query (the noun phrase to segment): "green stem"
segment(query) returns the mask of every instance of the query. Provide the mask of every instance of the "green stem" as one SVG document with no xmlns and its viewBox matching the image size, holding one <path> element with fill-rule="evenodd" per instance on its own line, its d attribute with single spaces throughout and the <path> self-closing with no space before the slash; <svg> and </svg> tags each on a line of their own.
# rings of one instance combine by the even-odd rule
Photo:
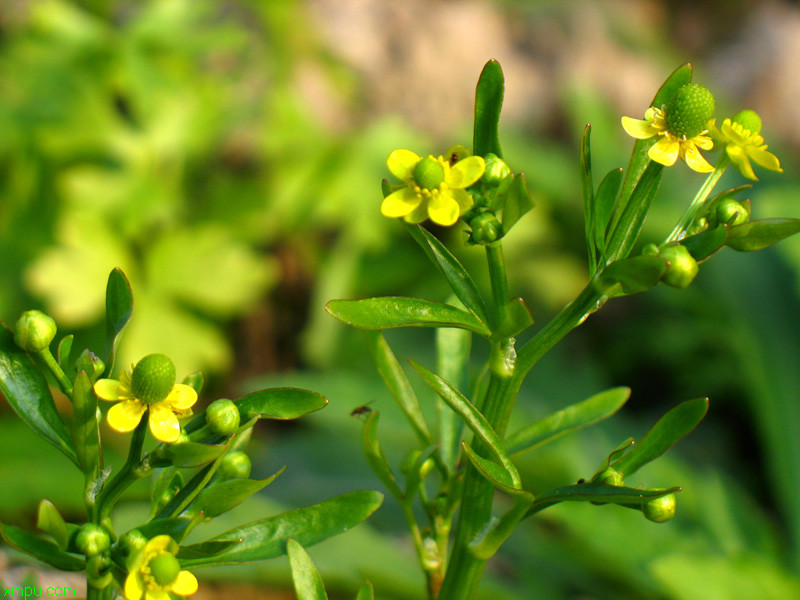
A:
<svg viewBox="0 0 800 600">
<path fill-rule="evenodd" d="M 502 246 L 500 241 L 485 246 L 487 260 L 494 303 L 495 327 L 499 327 L 505 319 L 507 309 L 509 302 L 509 295 L 506 271 Z"/>
<path fill-rule="evenodd" d="M 71 400 L 73 392 L 72 383 L 66 375 L 48 348 L 37 353 L 56 379 L 61 389 Z"/>
<path fill-rule="evenodd" d="M 98 519 L 101 523 L 109 518 L 114 505 L 124 491 L 141 476 L 137 471 L 141 461 L 142 450 L 148 425 L 147 413 L 145 413 L 133 433 L 128 456 L 125 462 L 115 477 L 107 484 L 99 495 L 96 502 L 97 506 Z"/>
<path fill-rule="evenodd" d="M 693 223 L 700 211 L 704 208 L 709 195 L 718 182 L 730 162 L 727 152 L 722 152 L 715 167 L 714 171 L 710 173 L 703 185 L 698 192 L 679 220 L 674 229 L 666 239 L 664 245 L 679 240 L 688 227 Z"/>
</svg>

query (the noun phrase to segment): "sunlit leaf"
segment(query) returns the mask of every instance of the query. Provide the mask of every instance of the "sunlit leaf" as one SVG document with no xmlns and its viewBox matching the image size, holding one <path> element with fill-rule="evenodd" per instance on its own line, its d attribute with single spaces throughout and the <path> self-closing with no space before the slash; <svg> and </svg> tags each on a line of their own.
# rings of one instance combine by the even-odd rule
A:
<svg viewBox="0 0 800 600">
<path fill-rule="evenodd" d="M 322 579 L 318 571 L 311 558 L 301 545 L 293 539 L 287 540 L 287 552 L 290 564 L 295 592 L 298 600 L 327 600 L 327 596 Z"/>
<path fill-rule="evenodd" d="M 667 270 L 668 265 L 665 260 L 656 256 L 640 255 L 613 262 L 600 273 L 594 281 L 595 288 L 608 297 L 628 295 L 643 292 L 655 286 Z"/>
<path fill-rule="evenodd" d="M 525 516 L 529 516 L 556 504 L 566 501 L 586 501 L 599 504 L 614 504 L 637 507 L 646 501 L 680 491 L 680 486 L 666 489 L 650 490 L 607 485 L 598 483 L 581 483 L 555 489 L 539 494 Z"/>
<path fill-rule="evenodd" d="M 106 308 L 105 322 L 106 326 L 106 337 L 104 355 L 106 367 L 105 374 L 111 373 L 114 364 L 117 346 L 119 341 L 119 336 L 131 318 L 133 310 L 133 294 L 129 281 L 121 269 L 115 268 L 109 275 L 107 283 L 105 304 Z"/>
<path fill-rule="evenodd" d="M 800 219 L 782 218 L 784 219 L 771 219 L 757 220 L 729 228 L 727 246 L 738 251 L 755 251 L 763 249 L 800 232 Z"/>
<path fill-rule="evenodd" d="M 484 67 L 480 75 L 476 89 L 474 121 L 473 146 L 473 154 L 483 156 L 491 152 L 502 159 L 502 153 L 499 140 L 499 122 L 504 93 L 504 76 L 499 63 L 491 59 Z"/>
<path fill-rule="evenodd" d="M 269 478 L 257 480 L 241 478 L 215 482 L 201 492 L 193 503 L 192 507 L 204 513 L 206 517 L 212 518 L 230 510 L 258 491 L 270 484 L 286 469 L 284 467 Z"/>
<path fill-rule="evenodd" d="M 86 567 L 86 562 L 84 558 L 65 552 L 54 542 L 40 538 L 13 525 L 3 524 L 0 528 L 0 535 L 8 545 L 32 556 L 58 569 L 65 571 L 83 571 Z"/>
</svg>

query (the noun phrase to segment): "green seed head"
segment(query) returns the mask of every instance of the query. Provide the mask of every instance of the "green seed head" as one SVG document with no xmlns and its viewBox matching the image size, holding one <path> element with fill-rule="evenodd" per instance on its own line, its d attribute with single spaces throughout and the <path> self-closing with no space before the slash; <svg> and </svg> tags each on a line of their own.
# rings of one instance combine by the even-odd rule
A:
<svg viewBox="0 0 800 600">
<path fill-rule="evenodd" d="M 413 173 L 414 180 L 421 188 L 430 189 L 437 189 L 444 179 L 444 171 L 442 166 L 433 156 L 429 156 L 420 160 L 414 168 Z"/>
<path fill-rule="evenodd" d="M 166 586 L 175 582 L 180 572 L 180 565 L 177 559 L 173 556 L 169 554 L 161 554 L 149 562 L 149 566 L 152 575 L 156 582 L 160 586 Z"/>
<path fill-rule="evenodd" d="M 677 502 L 674 494 L 669 494 L 647 501 L 642 506 L 642 512 L 647 519 L 657 523 L 662 523 L 671 520 L 676 515 L 676 506 Z"/>
<path fill-rule="evenodd" d="M 659 256 L 669 262 L 668 270 L 663 277 L 662 281 L 666 284 L 681 289 L 686 289 L 696 276 L 699 270 L 698 262 L 691 255 L 686 247 L 681 245 L 676 245 L 665 248 L 660 252 Z"/>
<path fill-rule="evenodd" d="M 159 402 L 165 399 L 176 382 L 176 370 L 172 361 L 166 356 L 162 354 L 151 354 L 141 359 L 134 368 L 131 381 L 132 391 L 135 397 L 148 404 Z"/>
<path fill-rule="evenodd" d="M 714 114 L 715 108 L 714 97 L 708 89 L 697 84 L 687 84 L 680 87 L 667 104 L 665 110 L 665 118 L 668 131 L 678 137 L 692 138 L 700 134 L 707 129 L 707 124 Z"/>
<path fill-rule="evenodd" d="M 745 129 L 749 130 L 753 134 L 757 134 L 760 132 L 762 123 L 760 116 L 753 110 L 746 109 L 741 111 L 735 115 L 732 121 L 737 124 L 741 125 Z"/>
</svg>

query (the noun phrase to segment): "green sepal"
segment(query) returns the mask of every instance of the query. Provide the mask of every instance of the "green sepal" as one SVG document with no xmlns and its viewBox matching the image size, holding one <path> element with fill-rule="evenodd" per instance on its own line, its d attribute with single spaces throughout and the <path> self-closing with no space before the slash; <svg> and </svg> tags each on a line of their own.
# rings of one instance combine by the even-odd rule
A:
<svg viewBox="0 0 800 600">
<path fill-rule="evenodd" d="M 109 275 L 106 290 L 106 315 L 105 319 L 106 331 L 106 337 L 104 353 L 104 360 L 106 367 L 105 373 L 108 374 L 112 372 L 114 364 L 115 356 L 120 334 L 131 318 L 133 310 L 133 293 L 128 279 L 120 268 L 114 268 Z"/>
<path fill-rule="evenodd" d="M 681 491 L 681 487 L 653 490 L 649 490 L 619 486 L 614 486 L 598 483 L 581 483 L 550 490 L 537 496 L 531 507 L 526 511 L 525 518 L 556 504 L 566 501 L 584 501 L 596 504 L 614 504 L 632 507 L 638 507 L 645 501 Z"/>
<path fill-rule="evenodd" d="M 415 298 L 401 297 L 377 297 L 360 300 L 332 300 L 324 307 L 328 313 L 351 326 L 366 329 L 381 329 L 403 327 L 451 327 L 462 328 L 487 337 L 491 334 L 489 328 L 473 314 L 447 304 Z"/>
<path fill-rule="evenodd" d="M 387 342 L 381 331 L 364 330 L 364 334 L 371 354 L 376 364 L 377 369 L 387 387 L 405 414 L 412 428 L 420 440 L 425 444 L 431 444 L 433 441 L 424 418 L 419 402 L 414 391 L 396 357 Z"/>
<path fill-rule="evenodd" d="M 281 420 L 293 420 L 322 409 L 328 404 L 327 398 L 319 393 L 299 388 L 284 387 L 266 389 L 251 393 L 235 401 L 240 413 L 242 423 L 246 423 L 254 418 Z"/>
<path fill-rule="evenodd" d="M 46 380 L 30 356 L 15 344 L 12 331 L 0 320 L 0 389 L 14 410 L 26 424 L 38 434 L 50 442 L 74 463 L 79 466 L 77 455 L 72 447 L 70 433 L 58 413 Z"/>
<path fill-rule="evenodd" d="M 370 581 L 366 581 L 359 589 L 355 598 L 355 600 L 374 600 L 374 591 L 372 583 Z"/>
<path fill-rule="evenodd" d="M 633 446 L 632 450 L 611 464 L 613 468 L 627 476 L 632 474 L 644 465 L 660 456 L 694 429 L 704 417 L 708 410 L 708 398 L 700 398 L 683 402 L 662 416 L 639 443 Z"/>
<path fill-rule="evenodd" d="M 443 275 L 455 295 L 469 312 L 473 314 L 484 324 L 488 323 L 488 312 L 484 301 L 473 279 L 456 258 L 435 236 L 419 225 L 413 225 L 407 224 L 406 227 L 410 234 L 423 250 L 431 261 Z"/>
<path fill-rule="evenodd" d="M 297 600 L 327 600 L 327 596 L 322 578 L 311 558 L 300 543 L 290 538 L 286 543 L 293 583 Z"/>
<path fill-rule="evenodd" d="M 53 503 L 43 498 L 38 505 L 36 525 L 38 529 L 51 536 L 55 541 L 60 550 L 66 550 L 69 542 L 69 533 L 67 525 L 60 513 Z"/>
<path fill-rule="evenodd" d="M 517 431 L 506 438 L 505 442 L 508 452 L 512 454 L 527 451 L 541 446 L 561 436 L 602 420 L 612 415 L 623 406 L 630 396 L 631 390 L 626 387 L 616 387 L 596 394 L 585 400 L 569 406 Z"/>
<path fill-rule="evenodd" d="M 70 334 L 61 339 L 58 345 L 56 356 L 59 365 L 68 377 L 74 376 L 74 368 L 69 360 L 73 345 L 74 339 L 74 335 Z"/>
<path fill-rule="evenodd" d="M 2 524 L 0 528 L 0 537 L 10 546 L 58 569 L 64 571 L 83 571 L 86 567 L 86 562 L 84 558 L 68 553 L 61 549 L 57 543 L 41 538 L 12 525 Z"/>
<path fill-rule="evenodd" d="M 97 417 L 97 398 L 92 389 L 92 383 L 89 377 L 84 371 L 79 371 L 75 377 L 73 384 L 73 413 L 71 425 L 72 444 L 77 456 L 79 466 L 83 473 L 87 475 L 97 473 L 100 442 L 99 425 Z"/>
<path fill-rule="evenodd" d="M 350 529 L 370 516 L 382 503 L 383 495 L 378 492 L 369 490 L 361 490 L 326 500 L 318 504 L 298 509 L 260 520 L 231 530 L 213 538 L 208 541 L 241 541 L 236 546 L 213 557 L 182 560 L 182 567 L 187 568 L 249 562 L 283 556 L 286 552 L 286 544 L 289 539 L 295 539 L 302 545 L 307 547 Z"/>
<path fill-rule="evenodd" d="M 384 484 L 391 495 L 400 502 L 404 501 L 405 495 L 400 488 L 382 449 L 377 434 L 377 428 L 379 417 L 379 411 L 372 411 L 367 418 L 363 429 L 362 438 L 362 444 L 365 456 L 369 465 L 380 481 Z"/>
<path fill-rule="evenodd" d="M 534 320 L 524 300 L 518 297 L 510 300 L 506 306 L 506 310 L 503 311 L 504 319 L 492 333 L 492 338 L 496 340 L 503 340 L 509 338 L 515 337 L 534 324 Z"/>
<path fill-rule="evenodd" d="M 696 234 L 683 238 L 679 243 L 684 246 L 698 263 L 708 259 L 725 246 L 728 238 L 728 228 L 724 225 L 719 225 Z"/>
<path fill-rule="evenodd" d="M 511 487 L 521 488 L 520 478 L 516 468 L 513 464 L 500 438 L 483 415 L 473 406 L 471 402 L 449 383 L 412 360 L 411 364 L 429 386 L 458 414 L 465 424 L 487 447 L 507 472 L 513 484 Z"/>
<path fill-rule="evenodd" d="M 629 199 L 623 204 L 621 195 L 619 217 L 613 225 L 609 236 L 605 254 L 608 260 L 618 260 L 627 257 L 637 240 L 660 184 L 663 168 L 662 164 L 650 161 L 644 169 Z"/>
<path fill-rule="evenodd" d="M 499 63 L 495 60 L 490 60 L 485 65 L 480 75 L 476 88 L 474 117 L 473 150 L 474 155 L 484 156 L 489 153 L 494 153 L 497 157 L 503 158 L 499 140 L 499 123 L 504 93 L 504 76 Z"/>
<path fill-rule="evenodd" d="M 593 281 L 596 290 L 609 297 L 622 296 L 643 292 L 655 286 L 666 272 L 669 264 L 664 260 L 656 256 L 640 255 L 612 262 Z"/>
<path fill-rule="evenodd" d="M 524 173 L 519 173 L 512 176 L 508 184 L 504 181 L 496 197 L 496 203 L 502 212 L 501 219 L 504 235 L 508 233 L 521 217 L 534 208 L 535 204 L 528 188 Z"/>
<path fill-rule="evenodd" d="M 795 234 L 800 232 L 800 219 L 782 218 L 757 220 L 729 228 L 727 246 L 738 251 L 755 251 L 763 249 Z"/>
<path fill-rule="evenodd" d="M 206 518 L 212 518 L 224 513 L 238 505 L 249 497 L 274 481 L 285 469 L 285 466 L 268 478 L 259 480 L 238 478 L 215 482 L 200 493 L 192 504 L 192 508 L 204 513 Z"/>
</svg>

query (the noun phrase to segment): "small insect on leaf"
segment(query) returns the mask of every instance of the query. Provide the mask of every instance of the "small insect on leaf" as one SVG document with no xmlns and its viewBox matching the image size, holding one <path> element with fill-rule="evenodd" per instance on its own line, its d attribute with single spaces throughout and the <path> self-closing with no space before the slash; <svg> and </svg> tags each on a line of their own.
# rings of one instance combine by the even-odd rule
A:
<svg viewBox="0 0 800 600">
<path fill-rule="evenodd" d="M 370 414 L 372 410 L 368 405 L 374 401 L 371 401 L 366 404 L 357 407 L 351 411 L 350 416 L 357 417 Z"/>
</svg>

